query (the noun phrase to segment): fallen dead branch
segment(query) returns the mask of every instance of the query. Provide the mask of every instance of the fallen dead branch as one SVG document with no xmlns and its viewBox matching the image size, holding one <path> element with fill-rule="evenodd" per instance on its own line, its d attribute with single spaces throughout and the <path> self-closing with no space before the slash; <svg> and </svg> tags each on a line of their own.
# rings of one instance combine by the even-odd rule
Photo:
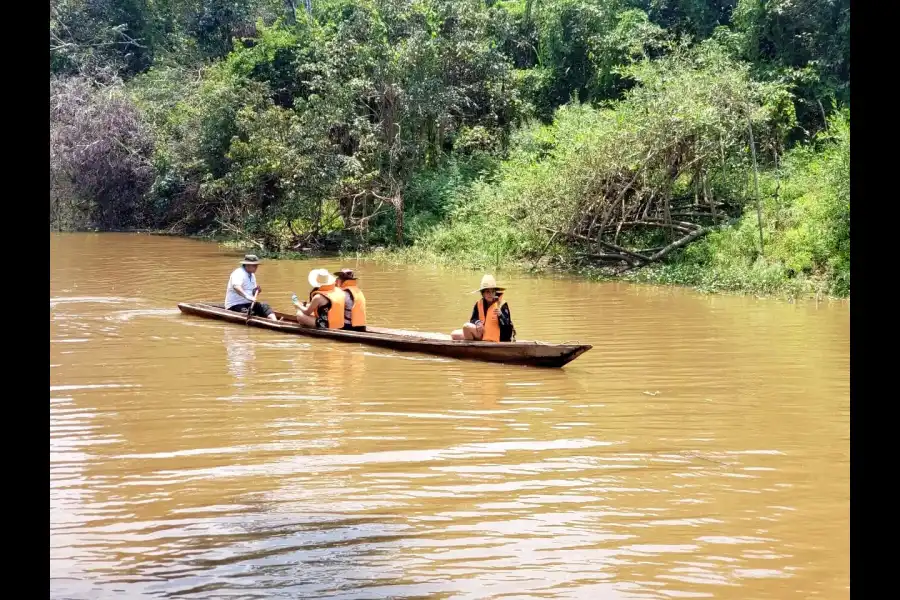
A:
<svg viewBox="0 0 900 600">
<path fill-rule="evenodd" d="M 705 228 L 699 229 L 670 244 L 655 254 L 651 257 L 651 261 L 658 261 L 672 251 L 681 247 L 705 235 L 711 231 L 714 227 L 709 227 Z"/>
<path fill-rule="evenodd" d="M 235 226 L 229 223 L 223 221 L 215 217 L 215 221 L 224 228 L 233 233 L 239 238 L 256 246 L 262 251 L 265 251 L 265 247 L 263 243 L 253 239 L 246 235 L 245 233 Z"/>
<path fill-rule="evenodd" d="M 571 240 L 583 242 L 593 245 L 598 245 L 608 249 L 613 252 L 576 252 L 576 256 L 602 261 L 627 262 L 631 268 L 657 262 L 673 251 L 686 245 L 704 236 L 718 226 L 688 228 L 676 225 L 676 229 L 686 230 L 686 235 L 665 246 L 647 249 L 640 252 L 628 249 L 613 243 L 600 239 L 593 239 L 577 233 L 559 231 L 544 227 L 545 231 L 552 234 L 551 241 L 558 236 L 562 236 Z M 664 224 L 653 222 L 632 222 L 627 225 L 636 225 L 665 226 Z"/>
</svg>

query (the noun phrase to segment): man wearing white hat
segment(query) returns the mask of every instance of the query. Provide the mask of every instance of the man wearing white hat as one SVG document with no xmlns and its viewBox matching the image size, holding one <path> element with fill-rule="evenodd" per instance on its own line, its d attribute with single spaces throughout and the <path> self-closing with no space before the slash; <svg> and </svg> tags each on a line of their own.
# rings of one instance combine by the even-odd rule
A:
<svg viewBox="0 0 900 600">
<path fill-rule="evenodd" d="M 297 300 L 293 302 L 297 310 L 296 317 L 299 324 L 313 328 L 344 329 L 344 312 L 345 296 L 344 291 L 335 287 L 336 278 L 326 269 L 315 269 L 308 274 L 308 282 L 313 289 L 310 295 L 310 301 L 302 304 Z"/>
<path fill-rule="evenodd" d="M 451 336 L 454 340 L 463 341 L 477 341 L 506 342 L 513 341 L 515 332 L 508 305 L 502 298 L 505 288 L 498 286 L 496 281 L 492 275 L 486 274 L 482 278 L 480 287 L 478 291 L 482 296 L 475 305 L 469 322 L 464 324 L 463 328 L 452 332 Z"/>
<path fill-rule="evenodd" d="M 234 270 L 231 274 L 227 285 L 224 305 L 226 309 L 238 312 L 247 313 L 252 311 L 253 316 L 263 317 L 272 320 L 278 319 L 268 304 L 256 302 L 256 299 L 261 290 L 256 281 L 255 273 L 261 261 L 256 255 L 249 254 L 244 256 L 241 266 Z"/>
</svg>

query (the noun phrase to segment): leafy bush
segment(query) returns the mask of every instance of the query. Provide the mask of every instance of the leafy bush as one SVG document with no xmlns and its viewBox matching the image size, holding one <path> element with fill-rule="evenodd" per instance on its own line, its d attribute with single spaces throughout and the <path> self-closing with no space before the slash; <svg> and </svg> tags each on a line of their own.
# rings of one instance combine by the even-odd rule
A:
<svg viewBox="0 0 900 600">
<path fill-rule="evenodd" d="M 583 104 L 570 104 L 559 109 L 551 126 L 533 125 L 516 133 L 510 155 L 499 167 L 495 185 L 483 185 L 473 190 L 473 206 L 455 211 L 457 221 L 470 214 L 479 219 L 486 210 L 526 233 L 531 242 L 514 245 L 511 250 L 533 254 L 549 242 L 553 231 L 577 239 L 592 240 L 604 230 L 632 224 L 641 225 L 676 201 L 695 202 L 702 185 L 705 205 L 717 201 L 740 211 L 747 179 L 747 122 L 752 120 L 762 141 L 775 143 L 782 128 L 774 126 L 783 120 L 790 124 L 791 114 L 778 102 L 782 89 L 773 85 L 761 85 L 750 79 L 747 68 L 729 58 L 717 45 L 711 43 L 692 49 L 684 49 L 663 59 L 635 64 L 626 71 L 641 85 L 628 92 L 623 100 L 600 110 Z"/>
<path fill-rule="evenodd" d="M 797 279 L 812 280 L 809 286 L 823 288 L 824 292 L 844 297 L 850 292 L 850 135 L 849 112 L 842 112 L 831 119 L 828 130 L 819 134 L 814 144 L 798 147 L 786 155 L 778 171 L 766 174 L 760 183 L 765 201 L 763 205 L 764 247 L 760 254 L 756 209 L 749 209 L 736 226 L 711 235 L 687 251 L 685 259 L 696 265 L 703 265 L 712 270 L 733 272 L 751 268 L 774 274 L 781 280 Z"/>
</svg>

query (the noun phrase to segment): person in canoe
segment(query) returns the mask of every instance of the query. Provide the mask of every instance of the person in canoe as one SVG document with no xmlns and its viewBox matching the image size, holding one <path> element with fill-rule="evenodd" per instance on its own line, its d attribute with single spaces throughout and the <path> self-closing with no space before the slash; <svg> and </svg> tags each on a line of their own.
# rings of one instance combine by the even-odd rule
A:
<svg viewBox="0 0 900 600">
<path fill-rule="evenodd" d="M 508 342 L 514 340 L 515 332 L 508 304 L 502 298 L 505 288 L 499 287 L 492 275 L 487 274 L 482 277 L 479 291 L 482 296 L 475 305 L 469 322 L 465 324 L 462 329 L 456 330 L 451 333 L 452 339 L 460 341 L 477 341 Z"/>
<path fill-rule="evenodd" d="M 366 301 L 365 296 L 358 286 L 358 281 L 352 269 L 345 268 L 333 274 L 336 278 L 336 286 L 344 291 L 345 295 L 344 312 L 344 329 L 347 330 L 366 332 Z"/>
<path fill-rule="evenodd" d="M 297 322 L 307 327 L 315 328 L 344 329 L 344 312 L 345 294 L 343 290 L 336 288 L 336 278 L 325 269 L 315 269 L 308 274 L 308 281 L 313 290 L 310 295 L 310 301 L 306 303 L 300 303 L 295 297 L 292 301 L 297 310 L 296 315 Z"/>
<path fill-rule="evenodd" d="M 226 290 L 224 307 L 228 310 L 239 312 L 246 314 L 251 311 L 253 316 L 263 317 L 272 320 L 278 319 L 268 304 L 257 302 L 257 296 L 261 291 L 261 287 L 257 285 L 255 274 L 261 261 L 256 255 L 249 254 L 244 256 L 240 266 L 231 273 Z"/>
</svg>

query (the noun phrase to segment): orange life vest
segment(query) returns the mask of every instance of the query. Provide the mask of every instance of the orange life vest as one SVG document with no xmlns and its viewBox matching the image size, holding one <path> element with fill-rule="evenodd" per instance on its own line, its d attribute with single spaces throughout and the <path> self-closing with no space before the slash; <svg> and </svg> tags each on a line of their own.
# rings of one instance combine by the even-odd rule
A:
<svg viewBox="0 0 900 600">
<path fill-rule="evenodd" d="M 356 284 L 356 280 L 348 280 L 343 283 L 342 288 L 351 294 L 353 298 L 353 306 L 351 310 L 351 323 L 348 323 L 353 327 L 366 326 L 366 301 L 365 296 Z"/>
<path fill-rule="evenodd" d="M 483 332 L 482 341 L 500 342 L 500 329 L 498 316 L 494 312 L 494 308 L 500 309 L 506 302 L 501 298 L 496 300 L 490 305 L 486 315 L 484 308 L 484 299 L 480 298 L 476 305 L 477 307 L 479 320 L 483 322 Z"/>
<path fill-rule="evenodd" d="M 336 288 L 332 285 L 320 286 L 318 290 L 312 292 L 312 298 L 318 295 L 324 296 L 331 302 L 327 312 L 328 329 L 342 329 L 344 324 L 344 310 L 345 298 L 343 290 Z"/>
</svg>

